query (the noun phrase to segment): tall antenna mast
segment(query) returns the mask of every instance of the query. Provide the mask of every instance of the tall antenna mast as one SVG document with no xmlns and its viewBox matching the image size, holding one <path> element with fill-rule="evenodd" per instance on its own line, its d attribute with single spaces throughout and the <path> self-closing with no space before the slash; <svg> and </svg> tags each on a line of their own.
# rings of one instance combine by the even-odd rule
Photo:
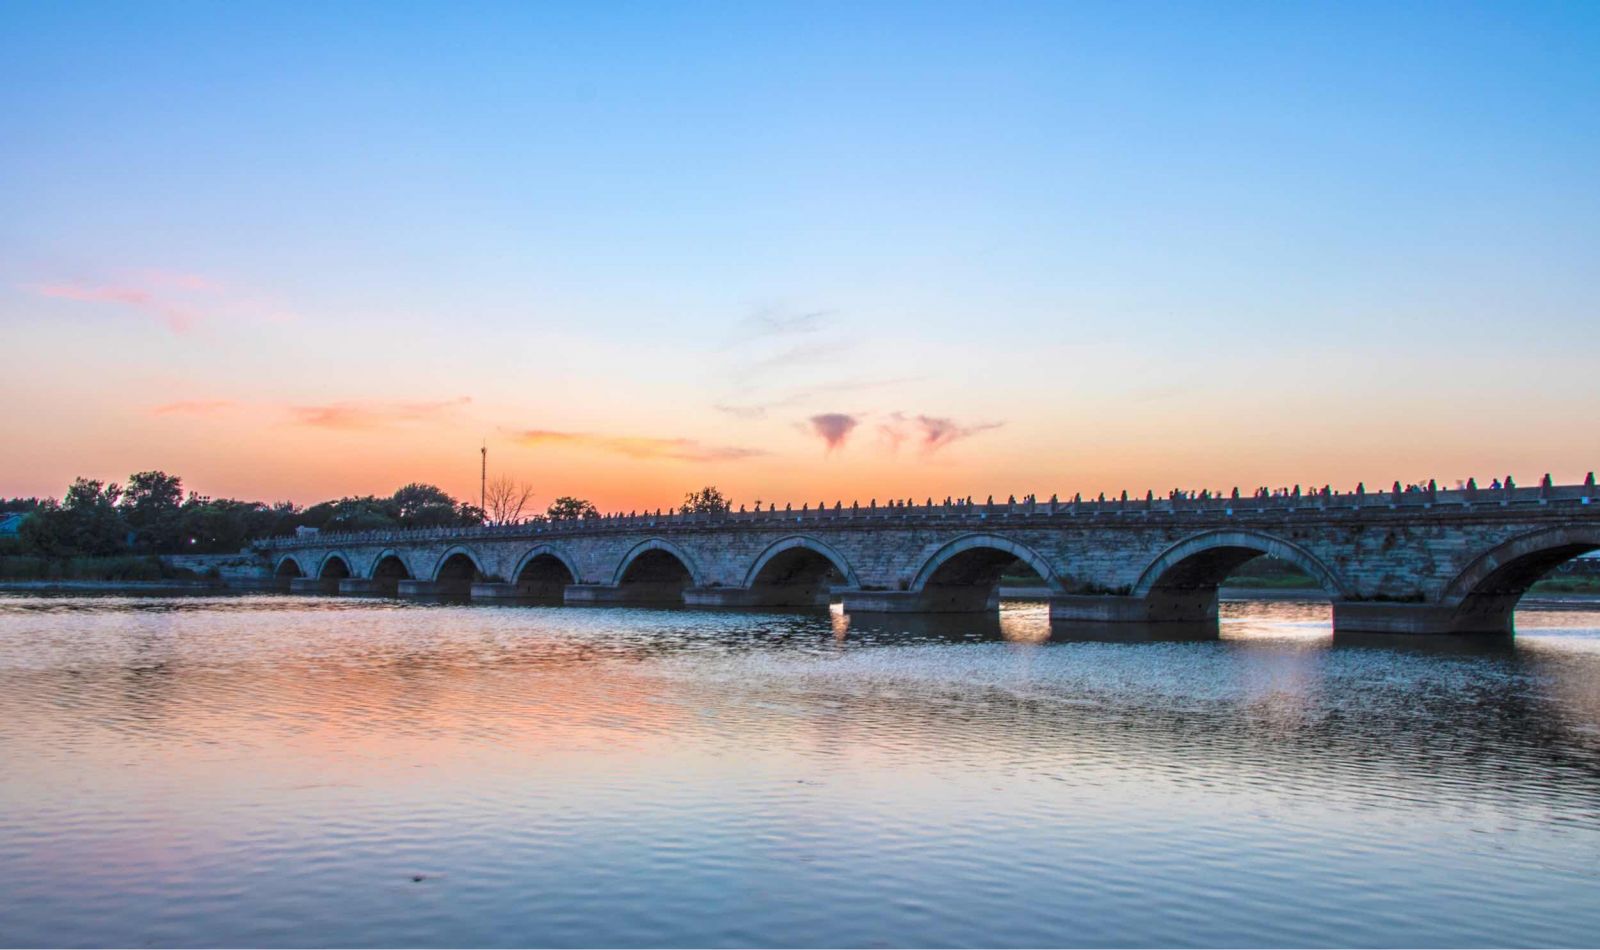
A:
<svg viewBox="0 0 1600 950">
<path fill-rule="evenodd" d="M 480 450 L 481 458 L 480 483 L 480 512 L 487 514 L 485 509 L 486 501 L 486 463 L 487 456 L 486 439 L 485 439 Z"/>
</svg>

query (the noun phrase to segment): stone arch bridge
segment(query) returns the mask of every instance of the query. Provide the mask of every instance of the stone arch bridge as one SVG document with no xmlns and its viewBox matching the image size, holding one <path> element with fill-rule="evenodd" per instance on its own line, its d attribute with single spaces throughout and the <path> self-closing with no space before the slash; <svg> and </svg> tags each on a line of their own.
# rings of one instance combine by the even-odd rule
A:
<svg viewBox="0 0 1600 950">
<path fill-rule="evenodd" d="M 1514 605 L 1527 588 L 1558 563 L 1600 547 L 1600 512 L 1591 475 L 1583 485 L 1495 489 L 1239 497 L 827 507 L 706 514 L 604 516 L 575 522 L 271 539 L 256 548 L 280 585 L 299 591 L 527 599 L 573 604 L 683 604 L 708 607 L 819 606 L 839 598 L 846 612 L 962 612 L 994 609 L 1001 574 L 1020 561 L 1037 573 L 1050 593 L 1052 619 L 1065 624 L 1215 623 L 1218 584 L 1245 561 L 1265 554 L 1291 562 L 1319 581 L 1333 602 L 1335 630 L 1390 633 L 1510 632 Z"/>
</svg>

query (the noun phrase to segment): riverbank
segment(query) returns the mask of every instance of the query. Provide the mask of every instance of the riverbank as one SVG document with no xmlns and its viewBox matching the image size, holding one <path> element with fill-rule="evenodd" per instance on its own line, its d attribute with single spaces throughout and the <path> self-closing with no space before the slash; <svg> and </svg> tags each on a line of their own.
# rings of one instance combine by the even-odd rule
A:
<svg viewBox="0 0 1600 950">
<path fill-rule="evenodd" d="M 126 593 L 149 594 L 210 592 L 232 592 L 271 589 L 271 578 L 265 578 L 258 584 L 242 583 L 234 580 L 198 578 L 192 579 L 175 578 L 158 580 L 0 580 L 0 592 L 86 593 Z"/>
<path fill-rule="evenodd" d="M 121 592 L 158 593 L 172 591 L 220 590 L 225 588 L 220 581 L 202 579 L 166 579 L 162 580 L 133 580 L 121 581 L 99 580 L 50 580 L 0 581 L 0 591 L 38 592 L 109 593 Z"/>
</svg>

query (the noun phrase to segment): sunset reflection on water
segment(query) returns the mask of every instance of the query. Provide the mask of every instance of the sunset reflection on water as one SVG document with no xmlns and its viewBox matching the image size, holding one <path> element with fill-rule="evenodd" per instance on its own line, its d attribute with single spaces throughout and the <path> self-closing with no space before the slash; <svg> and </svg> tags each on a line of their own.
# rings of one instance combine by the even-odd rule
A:
<svg viewBox="0 0 1600 950">
<path fill-rule="evenodd" d="M 1516 641 L 1382 646 L 1334 638 L 1326 604 L 1226 603 L 1218 636 L 1117 641 L 1052 627 L 1043 604 L 1007 604 L 996 618 L 849 617 L 838 610 L 797 614 L 429 605 L 291 597 L 140 598 L 0 597 L 0 738 L 9 766 L 0 780 L 0 941 L 9 944 L 1107 944 L 1583 943 L 1600 929 L 1593 858 L 1600 845 L 1600 614 L 1523 614 Z"/>
</svg>

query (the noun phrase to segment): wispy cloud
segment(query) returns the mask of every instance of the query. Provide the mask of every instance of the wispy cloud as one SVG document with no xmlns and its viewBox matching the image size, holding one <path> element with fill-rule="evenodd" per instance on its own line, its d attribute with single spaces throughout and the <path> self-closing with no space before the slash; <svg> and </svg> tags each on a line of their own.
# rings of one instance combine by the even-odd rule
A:
<svg viewBox="0 0 1600 950">
<path fill-rule="evenodd" d="M 846 351 L 848 346 L 842 341 L 821 341 L 788 347 L 745 362 L 740 366 L 740 377 L 763 374 L 782 367 L 823 362 Z"/>
<path fill-rule="evenodd" d="M 115 278 L 99 281 L 60 281 L 22 285 L 25 289 L 41 297 L 112 306 L 158 320 L 174 333 L 187 333 L 215 316 L 282 322 L 292 321 L 295 317 L 283 308 L 258 296 L 236 293 L 214 279 L 199 274 L 155 269 L 123 269 L 115 272 Z"/>
<path fill-rule="evenodd" d="M 918 415 L 916 421 L 921 430 L 922 445 L 925 451 L 932 452 L 944 447 L 956 441 L 970 437 L 979 433 L 1001 427 L 1005 423 L 999 422 L 964 425 L 947 418 Z"/>
<path fill-rule="evenodd" d="M 349 430 L 362 430 L 382 428 L 394 425 L 425 422 L 448 417 L 456 410 L 470 403 L 470 397 L 463 396 L 455 399 L 419 402 L 376 402 L 350 401 L 319 405 L 290 406 L 288 411 L 294 423 L 310 427 Z"/>
<path fill-rule="evenodd" d="M 764 307 L 753 311 L 740 322 L 743 337 L 766 337 L 799 335 L 816 332 L 822 328 L 835 311 L 825 309 L 797 312 L 781 307 Z"/>
<path fill-rule="evenodd" d="M 768 454 L 761 450 L 744 447 L 708 445 L 693 439 L 634 436 L 618 436 L 579 432 L 547 430 L 523 430 L 513 437 L 523 445 L 558 445 L 610 453 L 637 459 L 665 459 L 702 462 L 738 460 Z"/>
<path fill-rule="evenodd" d="M 212 291 L 219 292 L 225 289 L 219 282 L 211 278 L 197 274 L 145 268 L 134 271 L 134 275 L 145 285 L 169 288 L 187 291 Z"/>
<path fill-rule="evenodd" d="M 215 399 L 213 400 L 181 400 L 156 406 L 150 409 L 150 414 L 158 416 L 171 415 L 209 415 L 235 408 L 236 404 L 233 400 Z"/>
<path fill-rule="evenodd" d="M 97 286 L 73 283 L 32 284 L 28 289 L 43 297 L 94 303 L 109 303 L 123 306 L 160 319 L 175 333 L 183 333 L 193 328 L 198 321 L 197 315 L 190 310 L 159 299 L 152 292 L 136 286 Z"/>
<path fill-rule="evenodd" d="M 717 404 L 712 407 L 715 411 L 741 419 L 751 420 L 764 418 L 773 407 L 773 403 L 741 406 L 737 405 Z"/>
<path fill-rule="evenodd" d="M 908 416 L 900 411 L 890 414 L 886 421 L 878 425 L 879 438 L 891 452 L 896 452 L 908 440 L 914 439 L 924 454 L 931 454 L 957 441 L 1003 426 L 1004 422 L 990 422 L 971 424 L 963 424 L 946 417 L 936 417 L 925 415 Z"/>
<path fill-rule="evenodd" d="M 744 403 L 721 402 L 714 405 L 714 410 L 739 419 L 751 420 L 765 418 L 772 410 L 803 403 L 816 399 L 825 398 L 831 399 L 845 393 L 883 389 L 919 381 L 926 377 L 912 376 L 880 378 L 836 379 L 779 392 L 764 400 Z"/>
<path fill-rule="evenodd" d="M 808 421 L 813 433 L 824 441 L 827 451 L 831 452 L 843 445 L 850 434 L 859 424 L 859 420 L 853 415 L 842 413 L 825 413 L 812 416 Z"/>
</svg>

